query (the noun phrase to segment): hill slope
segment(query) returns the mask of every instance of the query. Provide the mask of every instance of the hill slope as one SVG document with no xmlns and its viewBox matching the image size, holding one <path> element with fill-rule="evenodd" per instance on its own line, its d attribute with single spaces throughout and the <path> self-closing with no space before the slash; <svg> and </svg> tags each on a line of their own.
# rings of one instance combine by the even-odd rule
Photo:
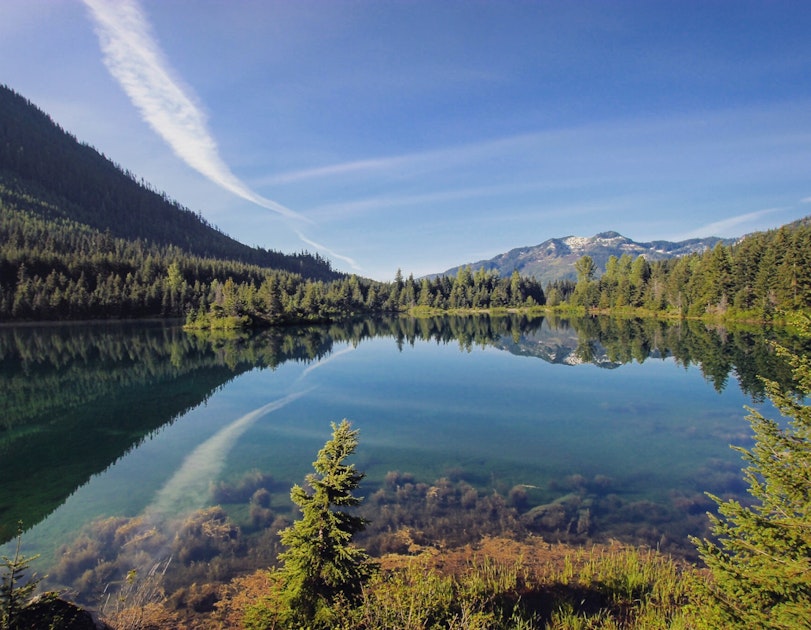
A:
<svg viewBox="0 0 811 630">
<path fill-rule="evenodd" d="M 43 209 L 48 208 L 45 219 L 68 219 L 125 240 L 140 240 L 162 246 L 173 245 L 192 255 L 240 262 L 298 273 L 307 278 L 329 280 L 343 276 L 332 270 L 329 262 L 317 255 L 301 254 L 289 255 L 245 245 L 229 237 L 208 223 L 199 215 L 169 199 L 112 162 L 93 148 L 80 142 L 29 101 L 4 85 L 0 85 L 0 183 L 15 193 L 16 203 L 25 196 L 45 203 L 33 203 L 28 209 L 43 216 Z"/>
<path fill-rule="evenodd" d="M 509 276 L 515 269 L 522 275 L 534 277 L 543 284 L 560 279 L 576 279 L 574 263 L 585 254 L 592 257 L 600 272 L 604 271 L 607 260 L 613 255 L 619 257 L 626 253 L 635 258 L 643 254 L 648 260 L 659 260 L 677 257 L 710 249 L 720 241 L 730 245 L 735 240 L 713 237 L 702 239 L 692 239 L 678 242 L 656 241 L 645 243 L 636 242 L 615 232 L 604 232 L 588 238 L 575 236 L 550 239 L 538 245 L 516 248 L 492 258 L 468 264 L 473 271 L 481 268 L 496 271 L 502 276 Z M 460 267 L 454 267 L 439 275 L 456 275 Z"/>
</svg>

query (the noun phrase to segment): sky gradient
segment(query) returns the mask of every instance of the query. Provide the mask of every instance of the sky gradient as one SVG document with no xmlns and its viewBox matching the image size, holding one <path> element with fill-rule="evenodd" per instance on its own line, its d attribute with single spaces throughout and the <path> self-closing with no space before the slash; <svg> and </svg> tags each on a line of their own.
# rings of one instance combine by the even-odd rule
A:
<svg viewBox="0 0 811 630">
<path fill-rule="evenodd" d="M 595 2 L 256 0 L 3 0 L 0 4 L 0 81 L 34 102 L 65 129 L 243 242 L 287 252 L 306 250 L 328 257 L 336 269 L 382 280 L 392 280 L 397 269 L 419 276 L 553 238 L 615 230 L 637 241 L 714 236 L 729 237 L 778 226 L 811 213 L 811 2 L 733 0 Z"/>
</svg>

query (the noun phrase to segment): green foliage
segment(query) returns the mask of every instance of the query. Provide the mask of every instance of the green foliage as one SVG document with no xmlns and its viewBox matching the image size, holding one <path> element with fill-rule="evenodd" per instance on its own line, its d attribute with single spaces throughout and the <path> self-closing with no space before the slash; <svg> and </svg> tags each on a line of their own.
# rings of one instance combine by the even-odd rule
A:
<svg viewBox="0 0 811 630">
<path fill-rule="evenodd" d="M 279 269 L 271 269 L 232 260 L 197 256 L 177 247 L 115 237 L 69 219 L 48 217 L 40 201 L 24 198 L 3 187 L 0 179 L 0 318 L 7 320 L 53 320 L 154 317 L 185 318 L 190 327 L 222 329 L 293 322 L 335 319 L 378 310 L 380 306 L 366 301 L 374 283 L 353 276 L 324 282 Z"/>
<path fill-rule="evenodd" d="M 738 447 L 748 465 L 744 472 L 754 503 L 748 506 L 734 500 L 726 501 L 711 495 L 718 505 L 719 516 L 710 515 L 715 541 L 695 540 L 703 559 L 712 571 L 713 580 L 708 585 L 718 623 L 728 628 L 807 628 L 811 617 L 811 477 L 811 409 L 804 397 L 811 393 L 811 359 L 807 356 L 798 356 L 777 345 L 776 350 L 791 363 L 800 395 L 788 393 L 773 381 L 766 381 L 768 396 L 783 416 L 790 419 L 786 427 L 752 409 L 748 419 L 754 432 L 755 444 L 751 451 Z"/>
<path fill-rule="evenodd" d="M 332 437 L 319 452 L 317 459 L 313 464 L 315 472 L 307 475 L 306 480 L 309 491 L 295 484 L 291 491 L 291 498 L 301 511 L 302 518 L 280 533 L 282 543 L 287 548 L 279 557 L 283 564 L 280 574 L 282 584 L 280 593 L 286 612 L 287 621 L 296 627 L 330 627 L 334 624 L 332 607 L 337 601 L 352 602 L 359 596 L 363 585 L 371 574 L 372 566 L 364 549 L 352 545 L 353 536 L 364 529 L 367 521 L 346 511 L 362 502 L 353 493 L 365 475 L 355 469 L 354 464 L 346 464 L 345 460 L 355 452 L 358 443 L 357 432 L 346 419 L 339 424 L 332 423 Z"/>
<path fill-rule="evenodd" d="M 27 557 L 21 553 L 22 533 L 22 524 L 21 521 L 18 525 L 18 534 L 14 557 L 1 556 L 0 561 L 0 611 L 0 630 L 16 630 L 23 627 L 20 619 L 21 613 L 33 594 L 40 580 L 35 578 L 30 578 L 24 582 L 24 577 L 30 566 L 31 562 L 39 556 Z"/>
<path fill-rule="evenodd" d="M 730 247 L 719 243 L 711 250 L 683 257 L 650 262 L 643 257 L 632 259 L 630 255 L 608 258 L 604 275 L 595 279 L 596 267 L 591 257 L 585 256 L 576 263 L 578 282 L 567 294 L 557 286 L 546 286 L 554 305 L 565 299 L 570 306 L 606 309 L 617 311 L 637 309 L 680 316 L 769 320 L 778 310 L 793 311 L 811 308 L 811 220 L 805 219 L 772 231 L 753 234 Z"/>
<path fill-rule="evenodd" d="M 0 182 L 31 198 L 46 202 L 47 208 L 40 207 L 47 219 L 69 219 L 114 238 L 179 248 L 194 257 L 222 259 L 295 273 L 312 279 L 331 280 L 340 277 L 325 259 L 308 254 L 284 254 L 239 243 L 205 221 L 202 216 L 184 207 L 152 188 L 143 180 L 112 162 L 93 148 L 79 142 L 34 105 L 5 86 L 0 85 Z"/>
<path fill-rule="evenodd" d="M 421 567 L 415 563 L 403 570 L 379 575 L 374 578 L 364 597 L 363 606 L 354 612 L 353 625 L 363 628 L 400 628 L 404 630 L 416 630 L 422 628 L 437 628 L 454 616 L 456 590 L 452 579 Z"/>
<path fill-rule="evenodd" d="M 543 290 L 536 281 L 515 275 L 500 279 L 497 273 L 461 271 L 458 278 L 417 282 L 411 274 L 406 280 L 399 271 L 393 283 L 379 283 L 332 271 L 330 263 L 318 255 L 279 253 L 242 245 L 205 222 L 202 217 L 157 193 L 90 147 L 79 143 L 30 103 L 4 86 L 0 86 L 0 173 L 0 318 L 10 321 L 160 317 L 185 318 L 188 326 L 199 329 L 229 329 L 303 322 L 323 322 L 365 313 L 398 312 L 414 307 L 447 309 L 526 307 L 544 304 Z"/>
<path fill-rule="evenodd" d="M 455 277 L 441 276 L 431 280 L 423 279 L 419 285 L 411 278 L 405 281 L 403 290 L 406 296 L 415 296 L 415 301 L 409 298 L 402 302 L 403 308 L 411 308 L 415 305 L 422 309 L 451 310 L 525 308 L 543 305 L 546 301 L 543 289 L 537 281 L 528 277 L 522 277 L 516 271 L 508 278 L 501 277 L 498 272 L 480 269 L 473 273 L 468 265 L 459 269 Z"/>
<path fill-rule="evenodd" d="M 357 606 L 343 610 L 340 627 L 367 630 L 394 628 L 409 630 L 452 628 L 465 629 L 622 628 L 631 629 L 704 628 L 695 607 L 685 607 L 689 603 L 698 604 L 697 593 L 692 590 L 692 573 L 661 554 L 622 548 L 568 551 L 563 559 L 547 551 L 547 562 L 535 560 L 529 567 L 519 555 L 508 558 L 473 555 L 461 571 L 448 574 L 437 567 L 444 563 L 427 553 L 408 559 L 406 565 L 384 570 L 372 578 Z M 537 551 L 528 545 L 525 550 L 531 557 Z"/>
<path fill-rule="evenodd" d="M 595 264 L 591 256 L 585 255 L 575 263 L 575 267 L 577 274 L 578 282 L 590 282 L 593 278 L 597 269 Z"/>
</svg>

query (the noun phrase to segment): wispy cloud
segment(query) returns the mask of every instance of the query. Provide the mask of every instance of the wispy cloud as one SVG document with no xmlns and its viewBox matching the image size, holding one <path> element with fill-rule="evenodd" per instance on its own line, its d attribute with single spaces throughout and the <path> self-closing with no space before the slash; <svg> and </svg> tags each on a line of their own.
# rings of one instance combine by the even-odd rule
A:
<svg viewBox="0 0 811 630">
<path fill-rule="evenodd" d="M 409 157 L 384 157 L 352 161 L 307 169 L 286 172 L 273 175 L 265 179 L 264 183 L 271 184 L 286 184 L 295 183 L 312 179 L 317 179 L 348 174 L 358 172 L 366 173 L 377 170 L 389 169 L 398 164 L 408 161 Z"/>
<path fill-rule="evenodd" d="M 266 177 L 262 183 L 269 185 L 289 184 L 316 179 L 320 179 L 357 174 L 365 176 L 384 171 L 399 171 L 403 169 L 419 172 L 443 170 L 479 159 L 491 157 L 495 154 L 513 151 L 522 146 L 530 146 L 540 140 L 561 135 L 559 132 L 537 132 L 477 141 L 422 151 L 394 155 L 375 157 L 280 173 Z"/>
<path fill-rule="evenodd" d="M 724 236 L 739 235 L 737 229 L 750 224 L 765 216 L 785 210 L 785 208 L 768 208 L 735 216 L 708 224 L 694 230 L 688 234 L 682 236 L 683 239 L 713 236 Z"/>
<path fill-rule="evenodd" d="M 174 74 L 154 37 L 148 20 L 136 0 L 83 0 L 94 21 L 107 68 L 129 97 L 144 119 L 169 145 L 178 157 L 217 185 L 248 201 L 282 215 L 287 220 L 309 224 L 313 221 L 277 202 L 260 195 L 235 176 L 219 154 L 217 144 L 208 128 L 206 116 L 202 108 L 196 104 L 190 90 L 184 88 Z M 303 242 L 335 258 L 346 262 L 356 269 L 361 269 L 355 261 L 305 237 L 296 229 L 296 233 Z"/>
<path fill-rule="evenodd" d="M 499 199 L 528 193 L 572 188 L 579 186 L 593 185 L 597 180 L 583 177 L 566 180 L 549 181 L 545 180 L 517 183 L 509 183 L 448 189 L 416 194 L 408 194 L 366 197 L 342 202 L 329 203 L 309 208 L 308 212 L 314 216 L 324 219 L 338 217 L 342 219 L 354 215 L 361 215 L 369 212 L 401 207 L 418 206 L 430 207 L 435 203 L 492 197 Z"/>
<path fill-rule="evenodd" d="M 334 179 L 344 186 L 348 180 L 397 183 L 410 180 L 424 181 L 426 177 L 448 172 L 454 175 L 483 173 L 489 177 L 506 172 L 514 182 L 520 175 L 535 180 L 540 176 L 550 181 L 579 178 L 583 173 L 616 181 L 620 178 L 636 183 L 642 177 L 660 182 L 686 179 L 692 182 L 709 172 L 726 174 L 730 164 L 758 174 L 768 167 L 786 171 L 785 160 L 782 155 L 779 164 L 764 161 L 764 151 L 778 144 L 804 151 L 806 146 L 796 133 L 787 133 L 781 122 L 794 116 L 797 110 L 809 106 L 803 103 L 768 107 L 745 107 L 679 116 L 649 117 L 633 120 L 620 118 L 478 139 L 416 151 L 378 156 L 362 156 L 357 159 L 272 174 L 261 180 L 263 185 L 288 185 L 317 180 L 325 185 Z M 662 144 L 667 144 L 669 151 L 661 151 Z"/>
<path fill-rule="evenodd" d="M 169 145 L 179 158 L 216 184 L 242 198 L 290 219 L 308 221 L 305 217 L 279 203 L 259 195 L 233 174 L 219 154 L 216 142 L 209 131 L 205 114 L 175 77 L 152 33 L 150 25 L 137 2 L 130 0 L 84 0 L 94 21 L 106 65 L 111 74 L 122 87 L 144 119 Z"/>
<path fill-rule="evenodd" d="M 362 271 L 362 269 L 354 259 L 336 252 L 327 247 L 308 238 L 300 232 L 296 232 L 296 233 L 300 240 L 309 245 L 317 250 L 325 252 L 330 256 L 344 261 L 357 271 Z"/>
</svg>

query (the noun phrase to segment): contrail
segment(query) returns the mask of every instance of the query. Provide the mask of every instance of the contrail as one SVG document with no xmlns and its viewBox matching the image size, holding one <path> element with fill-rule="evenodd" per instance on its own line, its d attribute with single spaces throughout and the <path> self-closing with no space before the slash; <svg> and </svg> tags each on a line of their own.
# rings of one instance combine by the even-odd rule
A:
<svg viewBox="0 0 811 630">
<path fill-rule="evenodd" d="M 304 378 L 314 370 L 319 368 L 343 355 L 354 351 L 356 347 L 349 346 L 337 352 L 336 352 L 312 365 L 307 367 L 302 373 L 298 380 L 300 380 Z"/>
<path fill-rule="evenodd" d="M 205 114 L 174 77 L 170 67 L 152 34 L 150 25 L 136 0 L 84 0 L 94 21 L 106 67 L 122 87 L 144 119 L 169 145 L 178 157 L 214 183 L 244 199 L 291 219 L 311 223 L 309 219 L 290 209 L 253 191 L 233 173 L 221 158 L 215 141 L 208 129 Z"/>
<path fill-rule="evenodd" d="M 223 467 L 226 456 L 237 440 L 259 417 L 282 408 L 307 393 L 298 392 L 269 403 L 239 418 L 219 431 L 200 445 L 186 457 L 182 465 L 157 494 L 155 500 L 146 508 L 145 513 L 151 516 L 173 515 L 200 508 L 208 502 L 210 482 L 217 478 Z"/>
<path fill-rule="evenodd" d="M 180 467 L 158 492 L 154 500 L 145 510 L 145 514 L 153 517 L 171 515 L 200 508 L 208 502 L 210 482 L 217 478 L 222 469 L 226 457 L 239 437 L 259 418 L 271 412 L 282 408 L 308 393 L 311 388 L 288 395 L 264 405 L 238 418 L 194 449 L 185 459 Z M 298 380 L 304 379 L 314 370 L 348 352 L 354 351 L 354 347 L 348 347 L 327 357 L 308 367 L 303 371 Z"/>
<path fill-rule="evenodd" d="M 296 233 L 300 240 L 318 250 L 323 251 L 334 257 L 346 262 L 354 269 L 359 271 L 363 269 L 357 264 L 355 260 L 347 256 L 339 254 L 323 245 L 309 239 L 297 230 Z"/>
</svg>

